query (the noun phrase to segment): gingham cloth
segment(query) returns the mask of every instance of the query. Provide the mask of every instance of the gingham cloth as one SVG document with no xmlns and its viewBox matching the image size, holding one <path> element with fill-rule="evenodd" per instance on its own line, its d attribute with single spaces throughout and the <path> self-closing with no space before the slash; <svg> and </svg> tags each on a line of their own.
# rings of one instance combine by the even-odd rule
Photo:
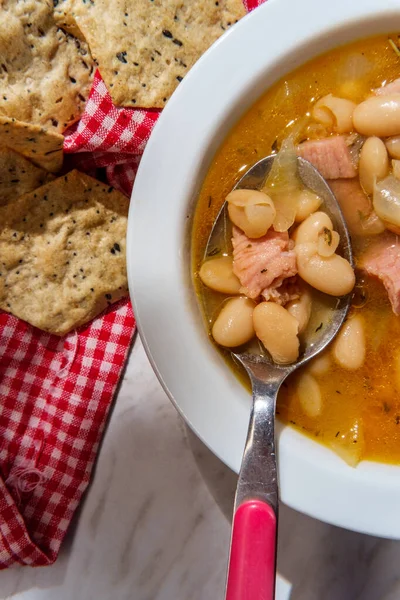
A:
<svg viewBox="0 0 400 600">
<path fill-rule="evenodd" d="M 113 306 L 87 326 L 62 338 L 44 333 L 0 310 L 0 569 L 15 565 L 44 566 L 54 562 L 71 519 L 88 484 L 109 411 L 134 333 L 135 323 L 130 302 L 126 299 Z M 108 182 L 129 196 L 141 155 L 160 111 L 115 108 L 100 75 L 96 72 L 91 92 L 82 119 L 66 133 L 65 152 L 74 166 L 88 172 L 105 166 Z M 263 0 L 247 0 L 246 7 L 250 10 L 261 4 Z"/>
</svg>

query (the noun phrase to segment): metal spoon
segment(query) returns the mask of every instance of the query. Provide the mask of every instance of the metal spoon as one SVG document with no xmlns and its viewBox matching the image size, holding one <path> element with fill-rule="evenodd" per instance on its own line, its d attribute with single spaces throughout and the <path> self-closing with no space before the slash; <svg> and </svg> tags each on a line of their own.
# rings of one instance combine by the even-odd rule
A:
<svg viewBox="0 0 400 600">
<path fill-rule="evenodd" d="M 279 498 L 274 434 L 276 401 L 280 386 L 289 375 L 325 349 L 336 335 L 344 321 L 350 307 L 352 293 L 337 300 L 336 308 L 332 311 L 328 322 L 304 344 L 297 362 L 287 365 L 276 365 L 266 352 L 262 353 L 258 351 L 232 352 L 233 357 L 242 364 L 250 377 L 253 401 L 247 437 L 237 487 L 234 508 L 230 554 L 226 593 L 226 600 L 270 600 L 275 597 L 276 543 Z M 323 198 L 322 209 L 327 212 L 340 236 L 338 252 L 353 265 L 353 260 L 349 234 L 340 207 L 326 182 L 315 168 L 307 161 L 298 157 L 298 173 L 304 185 Z M 260 189 L 276 157 L 272 155 L 261 160 L 245 173 L 234 189 Z M 221 244 L 221 236 L 230 244 L 230 227 L 225 204 L 215 221 L 206 249 L 205 258 L 213 256 Z"/>
</svg>

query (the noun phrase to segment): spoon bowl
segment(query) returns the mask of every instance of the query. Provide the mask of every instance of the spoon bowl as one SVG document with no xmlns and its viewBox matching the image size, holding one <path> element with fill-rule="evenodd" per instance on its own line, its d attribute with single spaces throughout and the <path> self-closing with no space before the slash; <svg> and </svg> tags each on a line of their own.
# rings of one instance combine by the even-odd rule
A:
<svg viewBox="0 0 400 600">
<path fill-rule="evenodd" d="M 275 448 L 275 415 L 277 395 L 284 380 L 293 372 L 324 350 L 335 337 L 347 316 L 352 301 L 352 292 L 338 299 L 326 320 L 310 336 L 307 331 L 298 361 L 283 365 L 275 364 L 269 354 L 255 346 L 248 350 L 231 353 L 245 369 L 251 381 L 253 401 L 246 444 L 244 450 L 235 499 L 228 575 L 227 579 L 226 600 L 243 600 L 247 598 L 269 600 L 274 598 L 276 562 L 276 541 L 279 497 Z M 350 238 L 344 218 L 337 200 L 326 182 L 316 169 L 305 159 L 297 157 L 297 172 L 304 186 L 317 194 L 322 200 L 321 208 L 331 217 L 334 229 L 340 234 L 339 253 L 354 267 Z M 205 260 L 220 252 L 222 247 L 231 250 L 231 227 L 225 202 L 216 219 L 206 247 Z M 276 155 L 271 155 L 259 161 L 243 175 L 234 189 L 260 189 L 270 170 Z"/>
</svg>

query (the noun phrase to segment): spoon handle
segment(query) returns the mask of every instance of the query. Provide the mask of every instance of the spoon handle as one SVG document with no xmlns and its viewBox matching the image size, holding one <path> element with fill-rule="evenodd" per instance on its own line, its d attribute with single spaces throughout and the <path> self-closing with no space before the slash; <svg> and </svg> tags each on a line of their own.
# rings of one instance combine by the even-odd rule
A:
<svg viewBox="0 0 400 600">
<path fill-rule="evenodd" d="M 229 569 L 226 596 L 226 600 L 272 600 L 275 595 L 276 532 L 276 514 L 270 505 L 260 499 L 248 500 L 241 504 L 234 515 Z"/>
<path fill-rule="evenodd" d="M 253 405 L 251 413 L 247 438 L 236 493 L 226 594 L 226 600 L 273 600 L 275 593 L 276 541 L 278 502 L 278 489 L 275 450 L 275 407 L 278 390 L 287 373 L 280 370 L 271 370 L 268 380 L 259 379 L 255 373 L 257 366 L 247 364 L 246 367 L 251 378 L 253 391 Z"/>
</svg>

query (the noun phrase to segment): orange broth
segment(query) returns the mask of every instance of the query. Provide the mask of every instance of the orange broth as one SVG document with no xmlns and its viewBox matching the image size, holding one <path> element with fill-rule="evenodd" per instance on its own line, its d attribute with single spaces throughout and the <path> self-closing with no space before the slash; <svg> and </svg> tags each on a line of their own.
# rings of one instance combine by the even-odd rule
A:
<svg viewBox="0 0 400 600">
<path fill-rule="evenodd" d="M 258 100 L 233 128 L 214 157 L 201 189 L 194 218 L 192 242 L 193 271 L 196 290 L 201 302 L 212 302 L 218 307 L 224 296 L 205 290 L 197 275 L 213 223 L 226 196 L 247 169 L 263 157 L 271 154 L 271 149 L 287 135 L 290 123 L 306 114 L 316 99 L 331 92 L 359 103 L 370 90 L 400 76 L 400 60 L 391 47 L 386 36 L 378 36 L 338 48 L 313 60 L 281 79 Z M 393 314 L 385 290 L 379 282 L 367 278 L 363 289 L 364 299 L 351 309 L 362 312 L 366 328 L 367 352 L 364 366 L 353 372 L 337 366 L 333 360 L 329 373 L 315 376 L 322 390 L 323 406 L 321 414 L 314 418 L 307 417 L 302 410 L 291 378 L 283 385 L 279 398 L 277 412 L 280 419 L 319 441 L 332 447 L 354 443 L 351 433 L 353 427 L 362 424 L 363 436 L 362 450 L 358 458 L 400 464 L 400 318 Z M 366 60 L 370 68 L 357 85 L 343 75 L 349 62 L 356 55 L 361 67 Z M 229 365 L 248 388 L 247 376 L 231 361 L 229 351 L 219 348 Z M 353 243 L 356 259 L 358 246 L 357 238 Z M 389 37 L 398 41 L 397 35 Z"/>
</svg>

